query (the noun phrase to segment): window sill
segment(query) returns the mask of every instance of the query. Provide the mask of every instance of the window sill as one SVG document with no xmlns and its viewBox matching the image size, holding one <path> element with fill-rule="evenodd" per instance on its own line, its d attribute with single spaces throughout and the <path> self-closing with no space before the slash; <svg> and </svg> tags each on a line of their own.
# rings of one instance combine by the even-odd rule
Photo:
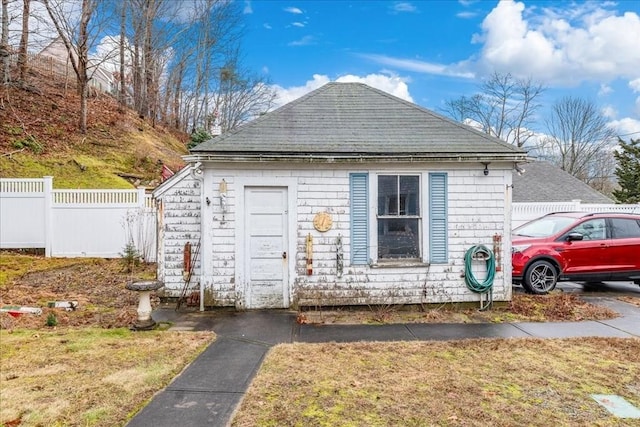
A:
<svg viewBox="0 0 640 427">
<path fill-rule="evenodd" d="M 385 260 L 379 261 L 370 265 L 371 268 L 402 268 L 429 267 L 430 264 L 419 260 L 415 260 L 410 259 L 406 260 Z"/>
</svg>

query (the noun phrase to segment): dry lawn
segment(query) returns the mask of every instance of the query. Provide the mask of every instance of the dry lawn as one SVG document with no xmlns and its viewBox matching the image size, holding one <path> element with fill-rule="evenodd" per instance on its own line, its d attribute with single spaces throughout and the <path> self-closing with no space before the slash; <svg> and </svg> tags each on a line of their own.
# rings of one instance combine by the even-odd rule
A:
<svg viewBox="0 0 640 427">
<path fill-rule="evenodd" d="M 302 426 L 333 425 L 375 426 L 380 425 L 640 425 L 626 420 L 616 420 L 589 398 L 591 393 L 616 393 L 640 407 L 639 340 L 583 339 L 562 341 L 512 340 L 474 340 L 444 343 L 368 343 L 352 344 L 284 345 L 273 348 L 247 396 L 234 425 Z M 16 319 L 0 312 L 0 426 L 115 426 L 122 425 L 161 389 L 213 339 L 212 333 L 131 332 L 126 328 L 134 321 L 137 295 L 123 288 L 128 280 L 154 278 L 153 264 L 126 274 L 120 260 L 84 259 L 51 259 L 0 251 L 0 304 L 44 307 L 43 316 L 23 315 Z M 303 312 L 299 321 L 331 323 L 447 322 L 564 321 L 612 318 L 618 314 L 568 294 L 556 293 L 547 296 L 515 295 L 512 305 L 483 312 L 476 309 L 454 310 L 444 306 L 422 311 L 399 310 L 395 307 L 379 307 L 356 311 L 341 310 Z M 76 300 L 81 304 L 76 312 L 45 308 L 48 300 Z M 54 329 L 45 325 L 49 313 L 55 316 L 58 324 Z"/>
<path fill-rule="evenodd" d="M 410 309 L 394 306 L 378 306 L 355 309 L 329 309 L 311 310 L 298 313 L 298 323 L 315 324 L 371 324 L 394 323 L 490 323 L 523 322 L 602 320 L 618 317 L 617 313 L 605 307 L 592 304 L 582 299 L 577 295 L 557 291 L 547 295 L 514 294 L 512 300 L 509 304 L 500 306 L 496 305 L 491 309 L 481 312 L 477 307 L 464 309 L 453 307 L 449 304 L 429 306 L 419 309 L 414 307 Z M 626 297 L 625 302 L 639 304 L 640 298 Z"/>
<path fill-rule="evenodd" d="M 640 409 L 640 339 L 581 339 L 564 340 L 513 339 L 468 340 L 453 342 L 431 342 L 292 344 L 280 345 L 272 349 L 251 386 L 233 422 L 233 426 L 516 426 L 640 426 L 640 420 L 615 418 L 591 398 L 590 394 L 617 394 Z"/>
<path fill-rule="evenodd" d="M 145 404 L 159 390 L 163 388 L 192 360 L 198 355 L 213 338 L 213 333 L 133 332 L 123 328 L 113 329 L 92 328 L 66 329 L 34 331 L 30 330 L 0 331 L 1 391 L 0 426 L 113 426 L 122 425 Z"/>
<path fill-rule="evenodd" d="M 0 426 L 121 426 L 156 393 L 163 388 L 214 339 L 214 333 L 183 333 L 162 331 L 132 332 L 127 328 L 135 321 L 138 296 L 124 288 L 127 281 L 154 278 L 155 265 L 143 265 L 128 274 L 120 260 L 46 258 L 0 250 L 0 306 L 9 305 L 38 307 L 44 309 L 41 316 L 24 314 L 16 318 L 0 312 L 0 422 Z M 75 311 L 47 308 L 48 301 L 78 300 L 79 306 Z M 51 315 L 58 325 L 50 328 L 45 324 Z"/>
<path fill-rule="evenodd" d="M 155 264 L 141 265 L 128 273 L 121 259 L 101 259 L 47 258 L 4 251 L 0 251 L 0 306 L 24 306 L 41 308 L 44 313 L 40 316 L 24 315 L 14 318 L 5 313 L 0 313 L 0 325 L 1 329 L 24 328 L 34 329 L 45 328 L 46 319 L 51 315 L 55 317 L 57 326 L 91 327 L 116 328 L 129 326 L 135 322 L 138 296 L 135 292 L 125 290 L 127 281 L 151 279 L 155 277 Z M 74 311 L 48 308 L 48 303 L 54 301 L 78 301 L 78 309 Z M 158 299 L 154 298 L 154 305 L 158 303 Z"/>
</svg>

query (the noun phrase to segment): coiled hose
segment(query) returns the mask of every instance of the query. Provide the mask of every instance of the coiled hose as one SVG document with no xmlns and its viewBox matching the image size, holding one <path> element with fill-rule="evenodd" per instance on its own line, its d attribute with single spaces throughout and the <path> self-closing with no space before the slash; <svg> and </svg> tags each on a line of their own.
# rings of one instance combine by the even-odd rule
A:
<svg viewBox="0 0 640 427">
<path fill-rule="evenodd" d="M 492 251 L 483 245 L 477 245 L 471 247 L 465 254 L 465 281 L 469 289 L 477 293 L 485 293 L 491 290 L 495 276 L 495 257 Z M 481 282 L 474 276 L 472 268 L 472 263 L 476 255 L 481 253 L 486 255 L 487 257 L 486 261 L 487 275 L 485 279 Z"/>
</svg>

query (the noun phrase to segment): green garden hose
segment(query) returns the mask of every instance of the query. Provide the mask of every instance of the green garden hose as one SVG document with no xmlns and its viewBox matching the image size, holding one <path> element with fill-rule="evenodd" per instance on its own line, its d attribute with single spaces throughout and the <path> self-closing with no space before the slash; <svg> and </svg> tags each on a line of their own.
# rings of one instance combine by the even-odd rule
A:
<svg viewBox="0 0 640 427">
<path fill-rule="evenodd" d="M 465 253 L 465 281 L 469 289 L 477 293 L 485 293 L 491 290 L 495 276 L 495 257 L 492 251 L 483 245 L 477 245 L 472 247 Z M 472 264 L 475 256 L 481 253 L 486 255 L 486 261 L 487 275 L 484 281 L 479 282 L 473 273 Z"/>
</svg>

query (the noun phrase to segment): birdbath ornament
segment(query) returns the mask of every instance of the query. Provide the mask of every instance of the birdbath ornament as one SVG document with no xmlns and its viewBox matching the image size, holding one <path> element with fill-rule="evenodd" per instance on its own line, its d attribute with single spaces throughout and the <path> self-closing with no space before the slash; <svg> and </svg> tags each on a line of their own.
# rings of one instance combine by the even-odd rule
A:
<svg viewBox="0 0 640 427">
<path fill-rule="evenodd" d="M 155 326 L 155 322 L 151 317 L 152 310 L 150 298 L 152 292 L 163 287 L 163 283 L 157 280 L 148 280 L 146 281 L 140 281 L 130 282 L 126 284 L 125 288 L 129 290 L 137 292 L 139 295 L 139 301 L 137 309 L 137 320 L 134 324 L 134 330 L 150 330 Z"/>
</svg>

